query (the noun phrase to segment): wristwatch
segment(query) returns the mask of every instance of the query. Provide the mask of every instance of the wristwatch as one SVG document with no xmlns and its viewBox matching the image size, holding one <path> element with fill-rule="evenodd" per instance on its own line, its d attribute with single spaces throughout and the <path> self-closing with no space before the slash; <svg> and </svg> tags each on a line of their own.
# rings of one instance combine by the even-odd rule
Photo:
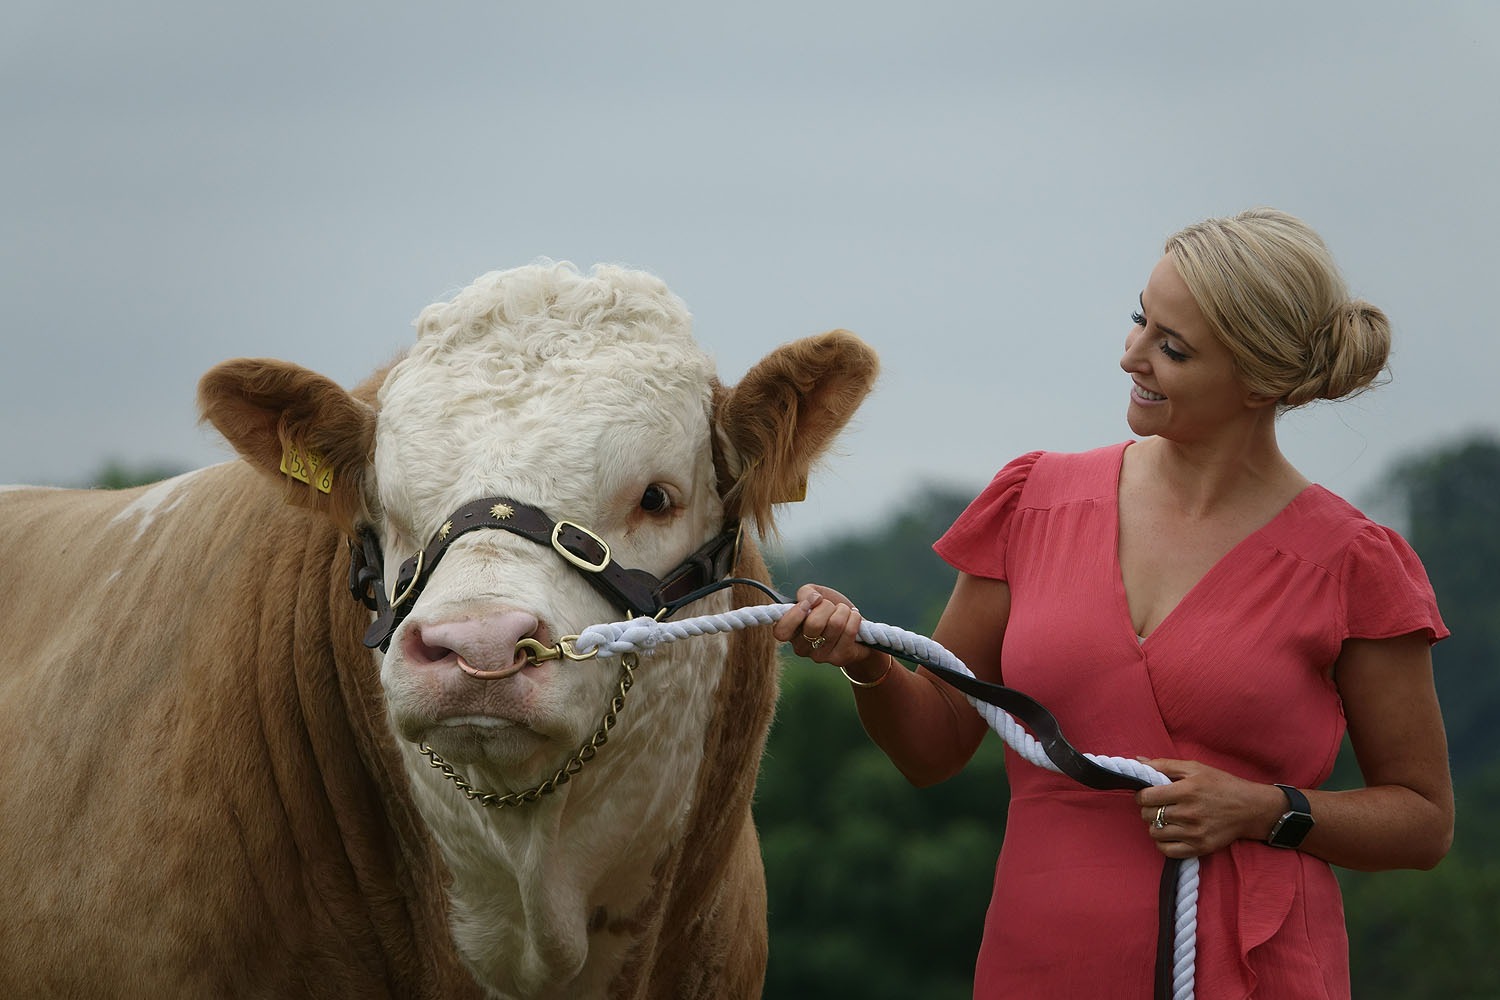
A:
<svg viewBox="0 0 1500 1000">
<path fill-rule="evenodd" d="M 1276 822 L 1267 839 L 1268 844 L 1275 847 L 1288 848 L 1297 848 L 1315 824 L 1308 800 L 1304 794 L 1296 788 L 1278 783 L 1276 787 L 1282 790 L 1288 800 L 1289 808 Z"/>
</svg>

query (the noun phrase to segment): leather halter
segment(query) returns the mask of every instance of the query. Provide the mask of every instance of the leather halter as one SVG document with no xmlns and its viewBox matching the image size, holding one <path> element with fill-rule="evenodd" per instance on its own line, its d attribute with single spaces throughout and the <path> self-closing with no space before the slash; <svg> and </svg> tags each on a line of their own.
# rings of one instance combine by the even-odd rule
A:
<svg viewBox="0 0 1500 1000">
<path fill-rule="evenodd" d="M 395 597 L 388 598 L 383 583 L 383 556 L 376 533 L 369 527 L 361 528 L 358 548 L 351 540 L 350 594 L 378 615 L 364 636 L 364 646 L 387 650 L 394 632 L 413 607 L 438 563 L 456 539 L 479 529 L 502 529 L 553 549 L 562 559 L 579 570 L 595 589 L 630 616 L 661 617 L 695 597 L 697 590 L 729 577 L 738 555 L 741 525 L 734 521 L 660 579 L 644 570 L 624 568 L 614 561 L 608 543 L 587 528 L 569 520 L 554 520 L 538 508 L 507 497 L 488 497 L 470 502 L 452 514 L 424 549 L 401 565 L 393 588 Z"/>
</svg>

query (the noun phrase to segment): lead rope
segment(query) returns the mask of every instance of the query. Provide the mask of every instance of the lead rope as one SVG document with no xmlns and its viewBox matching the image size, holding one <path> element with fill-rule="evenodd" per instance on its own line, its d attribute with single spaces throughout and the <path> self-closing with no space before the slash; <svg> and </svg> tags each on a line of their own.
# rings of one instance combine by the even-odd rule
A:
<svg viewBox="0 0 1500 1000">
<path fill-rule="evenodd" d="M 602 658 L 639 651 L 649 653 L 661 644 L 703 635 L 722 633 L 776 622 L 795 605 L 788 603 L 747 606 L 721 614 L 707 615 L 674 621 L 660 621 L 644 617 L 625 622 L 595 625 L 583 630 L 571 646 L 579 656 L 596 655 Z M 1193 1000 L 1196 957 L 1196 922 L 1200 859 L 1193 857 L 1183 860 L 1177 871 L 1171 991 L 1172 1000 Z M 959 659 L 933 640 L 892 626 L 863 621 L 856 636 L 861 643 L 973 679 L 974 675 Z M 1048 757 L 1044 746 L 1007 712 L 964 691 L 964 695 L 1002 740 L 1029 763 L 1060 774 L 1063 770 Z M 1170 784 L 1169 777 L 1134 759 L 1086 754 L 1082 755 L 1099 767 L 1149 785 Z"/>
</svg>

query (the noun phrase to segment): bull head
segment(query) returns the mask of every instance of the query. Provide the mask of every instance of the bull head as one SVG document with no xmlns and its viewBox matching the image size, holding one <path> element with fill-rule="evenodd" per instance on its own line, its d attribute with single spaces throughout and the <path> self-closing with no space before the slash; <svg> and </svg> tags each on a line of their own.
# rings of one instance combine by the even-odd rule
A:
<svg viewBox="0 0 1500 1000">
<path fill-rule="evenodd" d="M 562 263 L 494 273 L 420 314 L 417 342 L 406 356 L 350 393 L 315 373 L 282 361 L 243 359 L 218 365 L 200 383 L 201 411 L 251 464 L 280 485 L 288 502 L 324 512 L 352 541 L 369 531 L 385 556 L 385 589 L 394 593 L 398 565 L 441 536 L 452 513 L 480 498 L 512 498 L 555 519 L 586 526 L 618 563 L 659 577 L 741 519 L 771 532 L 775 504 L 801 496 L 812 466 L 873 386 L 877 365 L 873 351 L 843 330 L 775 348 L 734 386 L 722 385 L 691 336 L 687 309 L 657 278 L 605 266 L 585 275 Z M 392 728 L 401 738 L 414 795 L 453 871 L 455 937 L 482 981 L 507 989 L 587 975 L 584 915 L 601 907 L 639 913 L 663 856 L 647 857 L 643 873 L 623 879 L 619 859 L 643 838 L 653 853 L 681 838 L 688 820 L 680 795 L 719 763 L 704 738 L 726 710 L 722 697 L 737 641 L 715 635 L 658 655 L 640 669 L 631 713 L 586 779 L 569 786 L 569 813 L 602 820 L 577 835 L 544 887 L 513 871 L 505 891 L 495 885 L 493 839 L 524 835 L 478 814 L 415 753 L 424 744 L 461 769 L 472 785 L 515 791 L 543 779 L 593 731 L 618 682 L 611 668 L 558 661 L 519 664 L 518 642 L 550 644 L 591 624 L 621 619 L 622 610 L 551 549 L 512 532 L 475 531 L 453 541 L 377 658 Z M 764 693 L 774 698 L 774 658 L 768 642 L 753 646 Z M 547 945 L 517 972 L 514 954 L 522 939 Z M 734 573 L 764 576 L 764 567 L 751 546 Z M 769 721 L 769 702 L 752 712 L 757 753 Z M 694 613 L 728 610 L 731 598 L 721 592 Z M 738 761 L 734 781 L 753 780 L 755 762 Z M 515 929 L 539 919 L 550 925 L 540 937 Z M 748 820 L 748 789 L 737 794 Z"/>
</svg>

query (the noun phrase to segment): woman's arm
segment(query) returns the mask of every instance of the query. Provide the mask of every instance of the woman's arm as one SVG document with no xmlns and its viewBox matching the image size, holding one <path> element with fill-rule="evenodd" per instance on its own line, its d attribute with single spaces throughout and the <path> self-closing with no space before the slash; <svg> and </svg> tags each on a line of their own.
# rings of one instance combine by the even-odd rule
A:
<svg viewBox="0 0 1500 1000">
<path fill-rule="evenodd" d="M 807 584 L 798 590 L 798 604 L 778 622 L 772 633 L 804 657 L 843 668 L 849 677 L 868 686 L 854 686 L 857 710 L 867 732 L 912 784 L 925 787 L 953 776 L 970 760 L 988 728 L 962 695 L 922 668 L 914 672 L 899 668 L 889 655 L 859 644 L 855 638 L 863 619 L 847 598 L 828 588 Z M 1011 602 L 1007 583 L 961 574 L 932 638 L 962 661 L 979 679 L 1000 682 L 1000 651 Z M 808 641 L 821 636 L 827 640 L 814 650 Z"/>
<path fill-rule="evenodd" d="M 1453 837 L 1454 805 L 1445 734 L 1434 684 L 1429 641 L 1422 632 L 1381 640 L 1352 639 L 1345 642 L 1333 674 L 1343 701 L 1351 742 L 1364 779 L 1364 788 L 1340 791 L 1304 790 L 1316 823 L 1298 848 L 1339 866 L 1368 871 L 1402 868 L 1431 869 L 1446 855 Z M 1164 855 L 1186 857 L 1209 853 L 1236 839 L 1265 840 L 1288 804 L 1280 788 L 1245 780 L 1192 761 L 1155 760 L 1147 762 L 1173 779 L 1172 784 L 1150 788 L 1136 794 L 1142 817 Z M 1166 827 L 1158 828 L 1151 824 L 1160 805 L 1166 805 Z"/>
<path fill-rule="evenodd" d="M 1346 641 L 1333 675 L 1344 704 L 1350 738 L 1366 787 L 1347 791 L 1307 792 L 1316 823 L 1301 847 L 1332 863 L 1359 871 L 1404 868 L 1431 869 L 1447 854 L 1453 839 L 1454 803 L 1445 732 L 1434 683 L 1430 644 L 1423 633 L 1415 633 L 1391 639 Z"/>
</svg>

